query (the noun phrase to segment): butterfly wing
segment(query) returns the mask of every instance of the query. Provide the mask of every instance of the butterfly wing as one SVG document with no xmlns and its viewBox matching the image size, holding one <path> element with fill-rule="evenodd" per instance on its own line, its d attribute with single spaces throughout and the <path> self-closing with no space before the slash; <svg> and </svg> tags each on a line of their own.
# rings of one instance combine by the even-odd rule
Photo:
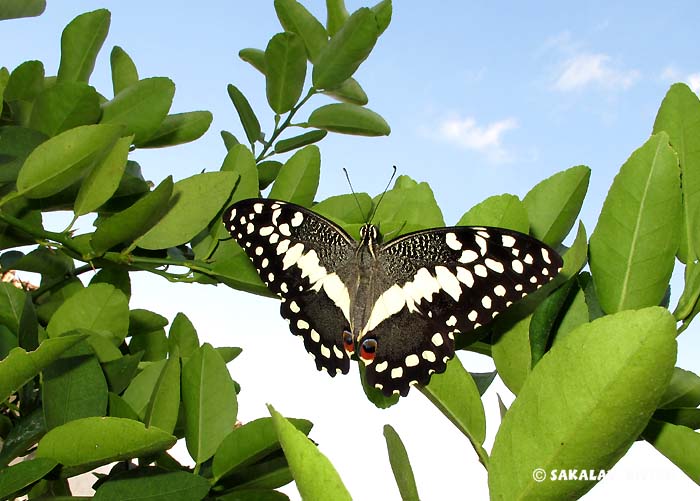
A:
<svg viewBox="0 0 700 501">
<path fill-rule="evenodd" d="M 397 392 L 405 396 L 411 384 L 427 384 L 432 373 L 444 371 L 449 360 L 454 354 L 454 333 L 467 332 L 487 323 L 513 303 L 550 281 L 560 271 L 563 261 L 557 253 L 541 242 L 527 235 L 500 228 L 468 227 L 453 227 L 428 230 L 408 234 L 391 241 L 381 248 L 378 258 L 380 267 L 386 275 L 386 283 L 390 285 L 375 303 L 360 338 L 376 338 L 377 344 L 374 360 L 367 366 L 367 381 L 388 395 Z"/>
<path fill-rule="evenodd" d="M 337 225 L 303 207 L 291 203 L 267 199 L 248 199 L 238 202 L 225 210 L 223 219 L 225 227 L 250 258 L 266 286 L 282 299 L 280 314 L 289 321 L 291 333 L 303 337 L 305 347 L 315 360 L 318 370 L 326 369 L 331 376 L 349 371 L 349 357 L 343 347 L 342 334 L 349 324 L 349 294 L 346 286 L 334 271 L 353 257 L 357 244 Z"/>
</svg>

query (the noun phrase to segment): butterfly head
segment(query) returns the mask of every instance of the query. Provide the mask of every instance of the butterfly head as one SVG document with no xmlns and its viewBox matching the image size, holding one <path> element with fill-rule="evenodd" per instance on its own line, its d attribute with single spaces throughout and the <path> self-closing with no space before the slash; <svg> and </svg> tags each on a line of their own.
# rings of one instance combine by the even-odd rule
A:
<svg viewBox="0 0 700 501">
<path fill-rule="evenodd" d="M 377 227 L 373 224 L 369 223 L 366 223 L 361 226 L 360 230 L 360 234 L 361 240 L 360 245 L 366 245 L 371 247 L 375 244 L 380 244 L 381 236 Z"/>
</svg>

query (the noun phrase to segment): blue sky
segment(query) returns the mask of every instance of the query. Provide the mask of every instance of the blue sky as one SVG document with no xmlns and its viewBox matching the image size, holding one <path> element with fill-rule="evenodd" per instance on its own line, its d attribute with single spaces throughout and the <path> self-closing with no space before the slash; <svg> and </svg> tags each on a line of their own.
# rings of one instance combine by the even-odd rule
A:
<svg viewBox="0 0 700 501">
<path fill-rule="evenodd" d="M 682 0 L 663 7 L 651 2 L 396 2 L 392 23 L 356 76 L 370 97 L 369 107 L 382 114 L 393 128 L 388 138 L 361 138 L 331 134 L 322 144 L 322 173 L 318 199 L 349 191 L 341 169 L 347 167 L 356 189 L 374 194 L 382 190 L 394 164 L 401 173 L 431 184 L 448 224 L 456 221 L 467 209 L 492 194 L 511 193 L 522 196 L 542 178 L 574 165 L 585 164 L 592 168 L 591 186 L 581 215 L 590 235 L 611 180 L 627 157 L 648 138 L 659 105 L 671 82 L 683 81 L 700 91 L 700 67 L 696 42 L 700 3 Z M 390 412 L 375 411 L 365 400 L 356 377 L 330 378 L 316 372 L 298 340 L 289 335 L 276 313 L 276 302 L 217 287 L 174 286 L 156 277 L 135 276 L 133 307 L 146 307 L 173 317 L 178 310 L 190 315 L 205 341 L 243 346 L 245 354 L 230 366 L 235 378 L 242 384 L 241 411 L 243 421 L 265 414 L 263 402 L 271 402 L 284 413 L 315 420 L 314 438 L 336 466 L 356 499 L 398 499 L 384 452 L 381 425 L 390 421 L 404 438 L 416 472 L 419 489 L 425 499 L 461 499 L 456 490 L 467 488 L 475 500 L 485 496 L 485 477 L 466 441 L 416 392 Z M 240 125 L 226 92 L 226 83 L 234 83 L 248 96 L 265 129 L 271 130 L 271 114 L 265 101 L 263 77 L 236 56 L 243 47 L 264 48 L 269 37 L 280 30 L 271 2 L 211 1 L 202 3 L 113 1 L 49 2 L 46 13 L 39 18 L 0 23 L 1 63 L 11 69 L 26 59 L 42 59 L 49 75 L 58 69 L 60 31 L 77 13 L 106 6 L 113 14 L 110 33 L 90 83 L 110 98 L 109 51 L 118 44 L 132 56 L 142 76 L 169 76 L 178 86 L 172 111 L 207 109 L 215 113 L 211 130 L 195 144 L 134 154 L 148 178 L 157 182 L 172 172 L 177 180 L 203 170 L 217 170 L 225 153 L 218 131 L 225 128 L 242 137 Z M 621 476 L 599 484 L 586 499 L 601 499 L 621 493 L 637 499 L 653 499 L 673 488 L 697 497 L 699 489 L 650 448 L 636 443 L 631 454 L 615 467 Z M 696 326 L 681 335 L 679 365 L 700 373 L 700 338 Z M 485 396 L 491 442 L 498 424 L 496 391 L 508 402 L 513 398 L 499 382 Z M 461 356 L 469 370 L 490 370 L 489 362 L 477 356 Z M 343 428 L 348 422 L 369 439 L 351 442 Z M 325 1 L 303 2 L 324 20 Z M 675 280 L 673 306 L 683 285 Z M 364 4 L 348 0 L 350 11 Z M 320 97 L 306 111 L 326 102 Z"/>
</svg>

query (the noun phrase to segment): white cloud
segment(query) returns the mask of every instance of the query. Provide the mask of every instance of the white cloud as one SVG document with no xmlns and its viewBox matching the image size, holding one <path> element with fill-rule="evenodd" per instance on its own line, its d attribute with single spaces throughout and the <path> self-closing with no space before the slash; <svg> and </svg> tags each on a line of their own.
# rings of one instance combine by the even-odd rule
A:
<svg viewBox="0 0 700 501">
<path fill-rule="evenodd" d="M 686 81 L 691 89 L 695 92 L 700 92 L 700 71 L 699 73 L 695 73 L 691 74 L 686 77 Z"/>
<path fill-rule="evenodd" d="M 510 157 L 501 144 L 501 140 L 504 133 L 518 127 L 517 119 L 511 117 L 483 125 L 479 125 L 473 117 L 460 118 L 452 117 L 443 121 L 438 128 L 442 138 L 463 148 L 476 151 L 484 154 L 491 160 L 495 162 L 507 161 Z"/>
<path fill-rule="evenodd" d="M 561 91 L 572 91 L 592 86 L 596 86 L 608 89 L 620 89 L 625 90 L 635 83 L 640 73 L 636 70 L 623 70 L 613 67 L 609 55 L 598 53 L 579 53 L 565 61 L 554 84 L 555 89 Z"/>
</svg>

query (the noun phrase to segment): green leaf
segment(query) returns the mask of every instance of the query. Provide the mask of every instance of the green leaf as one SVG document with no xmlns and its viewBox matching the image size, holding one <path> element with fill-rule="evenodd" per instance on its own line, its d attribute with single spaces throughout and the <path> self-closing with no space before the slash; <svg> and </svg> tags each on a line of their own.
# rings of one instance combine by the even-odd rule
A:
<svg viewBox="0 0 700 501">
<path fill-rule="evenodd" d="M 72 420 L 94 416 L 104 416 L 107 410 L 108 390 L 106 380 L 99 363 L 89 347 L 85 343 L 71 348 L 43 371 L 42 384 L 42 399 L 45 421 L 48 429 L 54 428 Z"/>
<path fill-rule="evenodd" d="M 266 81 L 266 94 L 269 105 L 278 115 L 290 111 L 300 98 L 306 74 L 306 54 L 302 39 L 294 33 L 284 32 L 273 36 L 267 46 L 265 53 Z"/>
<path fill-rule="evenodd" d="M 43 64 L 39 61 L 25 61 L 18 66 L 11 72 L 4 91 L 4 98 L 5 102 L 10 103 L 14 101 L 22 101 L 31 102 L 40 94 L 44 87 L 44 69 Z"/>
<path fill-rule="evenodd" d="M 477 387 L 480 396 L 483 396 L 495 378 L 497 374 L 496 370 L 488 373 L 476 373 L 470 372 L 471 375 Z"/>
<path fill-rule="evenodd" d="M 589 310 L 585 300 L 585 293 L 577 279 L 576 286 L 568 298 L 568 304 L 565 310 L 560 317 L 553 340 L 555 344 L 563 339 L 580 325 L 590 322 Z"/>
<path fill-rule="evenodd" d="M 0 183 L 14 182 L 22 165 L 31 152 L 39 145 L 47 139 L 44 134 L 34 130 L 17 126 L 7 126 L 5 127 L 0 127 Z"/>
<path fill-rule="evenodd" d="M 333 98 L 342 102 L 363 106 L 368 103 L 368 98 L 365 92 L 357 81 L 353 78 L 349 78 L 334 89 L 323 91 L 323 93 Z"/>
<path fill-rule="evenodd" d="M 471 375 L 464 369 L 459 358 L 455 357 L 448 362 L 447 369 L 444 373 L 432 375 L 429 385 L 423 387 L 419 387 L 420 391 L 468 438 L 482 462 L 486 461 L 487 455 L 482 446 L 485 439 L 486 429 L 486 423 L 484 410 L 479 391 Z"/>
<path fill-rule="evenodd" d="M 164 327 L 168 325 L 168 319 L 157 313 L 143 309 L 135 309 L 129 311 L 129 336 L 136 336 L 140 334 L 150 332 Z"/>
<path fill-rule="evenodd" d="M 54 460 L 46 458 L 26 460 L 9 467 L 0 470 L 0 499 L 13 499 L 15 494 L 27 487 L 40 480 L 59 464 Z"/>
<path fill-rule="evenodd" d="M 677 466 L 697 484 L 700 485 L 700 435 L 689 428 L 652 419 L 641 436 Z"/>
<path fill-rule="evenodd" d="M 38 408 L 23 415 L 15 422 L 13 427 L 4 439 L 3 447 L 0 451 L 0 467 L 6 467 L 13 459 L 26 455 L 28 449 L 34 446 L 42 436 L 46 433 L 46 429 L 42 411 Z"/>
<path fill-rule="evenodd" d="M 126 166 L 130 146 L 134 136 L 129 136 L 118 139 L 111 150 L 88 174 L 82 182 L 75 201 L 74 212 L 76 217 L 95 211 L 112 197 L 118 188 Z"/>
<path fill-rule="evenodd" d="M 220 134 L 227 150 L 228 151 L 229 150 L 234 146 L 240 144 L 237 138 L 231 133 L 227 131 L 223 130 L 222 130 Z"/>
<path fill-rule="evenodd" d="M 200 345 L 197 333 L 193 325 L 187 316 L 183 312 L 178 312 L 172 322 L 169 332 L 168 341 L 169 339 L 169 351 L 172 355 L 174 348 L 176 348 L 181 358 L 186 359 L 193 355 Z"/>
<path fill-rule="evenodd" d="M 29 351 L 34 350 L 39 346 L 38 332 L 39 330 L 36 311 L 30 294 L 25 294 L 25 299 L 23 309 L 19 321 L 17 335 L 19 347 Z M 6 306 L 0 306 L 0 311 L 4 310 Z M 3 289 L 3 296 L 6 291 Z M 6 325 L 3 320 L 3 324 Z"/>
<path fill-rule="evenodd" d="M 491 196 L 468 210 L 457 222 L 457 226 L 490 226 L 515 230 L 527 234 L 530 226 L 528 218 L 528 214 L 523 204 L 517 196 L 509 194 Z"/>
<path fill-rule="evenodd" d="M 0 67 L 0 114 L 2 114 L 4 103 L 3 104 L 5 90 L 8 83 L 10 74 L 6 67 Z"/>
<path fill-rule="evenodd" d="M 131 242 L 153 227 L 165 214 L 168 210 L 173 188 L 172 176 L 167 176 L 154 190 L 142 197 L 130 207 L 102 221 L 97 228 L 91 239 L 91 246 L 98 255 L 121 243 Z"/>
<path fill-rule="evenodd" d="M 112 340 L 116 347 L 123 341 L 127 334 L 129 319 L 128 301 L 124 293 L 110 284 L 98 283 L 89 286 L 79 291 L 63 302 L 53 315 L 46 329 L 49 337 L 55 338 L 67 332 L 77 329 L 85 329 Z"/>
<path fill-rule="evenodd" d="M 264 161 L 258 164 L 259 189 L 263 190 L 267 187 L 274 182 L 282 167 L 282 163 L 277 161 L 271 160 L 267 160 L 269 161 Z"/>
<path fill-rule="evenodd" d="M 96 273 L 91 280 L 89 284 L 106 283 L 111 284 L 117 289 L 122 291 L 127 298 L 127 299 L 131 297 L 131 282 L 128 270 L 116 264 L 105 264 L 105 266 Z"/>
<path fill-rule="evenodd" d="M 508 331 L 502 332 L 498 329 L 495 330 L 492 342 L 492 356 L 499 375 L 508 389 L 517 396 L 530 372 L 532 364 L 529 336 L 529 327 L 532 315 L 528 315 L 509 327 Z"/>
<path fill-rule="evenodd" d="M 7 282 L 0 282 L 0 324 L 7 326 L 14 333 L 18 332 L 21 317 L 24 309 L 25 299 L 27 295 L 24 291 Z"/>
<path fill-rule="evenodd" d="M 98 501 L 108 501 L 120 499 L 133 501 L 142 500 L 154 501 L 189 500 L 196 501 L 205 498 L 210 488 L 209 482 L 203 477 L 189 472 L 181 471 L 166 472 L 156 467 L 140 467 L 135 470 L 125 471 L 109 476 L 106 481 L 97 488 L 93 500 Z"/>
<path fill-rule="evenodd" d="M 110 54 L 111 74 L 112 78 L 113 92 L 115 96 L 128 87 L 138 82 L 139 78 L 135 64 L 129 55 L 119 46 L 114 46 Z"/>
<path fill-rule="evenodd" d="M 7 357 L 0 361 L 0 402 L 6 399 L 55 360 L 64 352 L 87 337 L 85 334 L 64 336 L 59 338 L 44 340 L 35 351 L 27 352 L 20 348 L 13 349 Z"/>
<path fill-rule="evenodd" d="M 560 172 L 540 182 L 527 193 L 523 200 L 523 204 L 527 210 L 531 228 L 531 234 L 548 245 L 555 247 L 561 243 L 570 231 L 577 218 L 587 191 L 590 177 L 590 167 L 579 165 Z"/>
<path fill-rule="evenodd" d="M 658 406 L 659 408 L 700 407 L 700 377 L 693 372 L 678 368 L 675 368 L 669 385 L 661 399 Z"/>
<path fill-rule="evenodd" d="M 188 242 L 207 226 L 223 207 L 234 188 L 238 175 L 227 172 L 208 172 L 195 175 L 177 182 L 173 187 L 172 198 L 173 203 L 167 213 L 148 231 L 136 240 L 136 244 L 143 249 L 163 249 L 176 246 Z"/>
<path fill-rule="evenodd" d="M 270 411 L 280 444 L 281 444 L 291 472 L 302 499 L 332 499 L 336 501 L 351 500 L 350 496 L 337 472 L 330 462 L 302 432 L 298 430 L 287 420 L 270 406 L 268 406 Z"/>
<path fill-rule="evenodd" d="M 112 392 L 108 393 L 108 415 L 112 417 L 116 417 L 130 419 L 137 421 L 141 418 L 136 413 L 124 399 L 118 395 Z"/>
<path fill-rule="evenodd" d="M 4 20 L 28 17 L 33 17 L 41 15 L 44 11 L 46 6 L 46 0 L 5 0 L 0 7 L 0 20 Z"/>
<path fill-rule="evenodd" d="M 392 0 L 382 0 L 372 7 L 372 11 L 373 11 L 376 17 L 378 26 L 380 36 L 388 27 L 390 23 L 392 15 Z"/>
<path fill-rule="evenodd" d="M 166 359 L 158 361 L 149 363 L 140 373 L 133 378 L 123 395 L 123 399 L 139 417 L 144 420 L 151 397 L 166 363 Z"/>
<path fill-rule="evenodd" d="M 581 221 L 579 221 L 576 237 L 570 248 L 563 254 L 564 264 L 560 274 L 564 277 L 569 278 L 579 273 L 580 271 L 585 265 L 588 259 L 588 245 L 585 227 Z"/>
<path fill-rule="evenodd" d="M 203 135 L 209 128 L 213 119 L 211 112 L 207 111 L 194 111 L 190 112 L 167 115 L 162 122 L 159 128 L 143 142 L 137 142 L 135 147 L 142 148 L 158 148 L 178 145 L 194 141 Z"/>
<path fill-rule="evenodd" d="M 250 260 L 240 246 L 231 239 L 227 240 L 221 241 L 212 257 L 213 262 L 212 273 L 216 275 L 219 280 L 230 287 L 240 290 L 269 297 L 275 297 L 261 280 Z"/>
<path fill-rule="evenodd" d="M 89 125 L 97 123 L 101 116 L 101 112 L 98 95 L 94 88 L 82 82 L 59 82 L 46 89 L 38 95 L 33 106 L 29 122 L 29 126 L 49 136 L 53 136 L 70 129 L 83 125 Z"/>
<path fill-rule="evenodd" d="M 347 103 L 336 103 L 322 106 L 313 111 L 309 117 L 306 125 L 312 127 L 329 131 L 352 135 L 371 136 L 385 136 L 390 134 L 391 130 L 386 121 L 377 113 L 367 108 Z"/>
<path fill-rule="evenodd" d="M 217 501 L 289 501 L 289 497 L 278 491 L 267 489 L 237 489 L 233 490 L 216 498 Z"/>
<path fill-rule="evenodd" d="M 685 285 L 683 291 L 676 307 L 673 313 L 677 320 L 681 321 L 692 319 L 692 315 L 700 297 L 700 263 L 696 262 L 690 262 L 686 264 L 685 277 Z"/>
<path fill-rule="evenodd" d="M 133 134 L 135 144 L 141 144 L 150 139 L 160 128 L 171 106 L 175 90 L 175 85 L 170 79 L 163 77 L 153 77 L 138 81 L 122 90 L 110 101 L 105 102 L 102 106 L 103 115 L 100 123 L 106 123 L 122 125 L 126 134 Z"/>
<path fill-rule="evenodd" d="M 190 358 L 184 365 L 182 371 L 182 399 L 186 416 L 185 425 L 185 434 L 187 449 L 198 465 L 213 456 L 222 441 L 231 431 L 235 425 L 238 408 L 234 384 L 222 358 L 211 345 L 205 343 Z"/>
<path fill-rule="evenodd" d="M 678 252 L 679 259 L 685 263 L 690 263 L 696 260 L 700 252 L 693 244 L 693 236 L 696 232 L 698 212 L 700 208 L 700 99 L 685 83 L 677 83 L 672 85 L 663 100 L 656 117 L 653 129 L 654 134 L 664 131 L 668 134 L 670 143 L 677 154 L 681 172 L 682 206 L 680 241 Z"/>
<path fill-rule="evenodd" d="M 136 374 L 139 363 L 142 359 L 143 353 L 137 353 L 132 355 L 128 354 L 114 360 L 102 364 L 102 368 L 104 372 L 110 391 L 116 394 L 120 394 L 125 390 Z"/>
<path fill-rule="evenodd" d="M 289 151 L 311 144 L 315 143 L 323 139 L 327 135 L 327 131 L 323 130 L 315 130 L 294 137 L 278 141 L 274 146 L 275 153 L 283 153 Z"/>
<path fill-rule="evenodd" d="M 315 62 L 312 75 L 312 82 L 316 89 L 330 90 L 337 87 L 353 75 L 362 62 L 366 59 L 374 46 L 379 35 L 376 16 L 369 8 L 360 8 L 351 15 L 323 49 Z"/>
<path fill-rule="evenodd" d="M 700 408 L 693 408 L 683 407 L 685 408 L 663 409 L 657 409 L 654 413 L 653 418 L 661 421 L 666 422 L 696 430 L 700 429 Z"/>
<path fill-rule="evenodd" d="M 239 51 L 239 55 L 240 59 L 248 63 L 264 75 L 266 74 L 266 70 L 265 53 L 263 50 L 252 48 L 245 48 Z"/>
<path fill-rule="evenodd" d="M 295 0 L 275 0 L 274 4 L 276 13 L 281 24 L 285 31 L 296 33 L 303 41 L 308 59 L 313 62 L 316 61 L 323 48 L 328 44 L 328 34 L 322 24 L 301 4 Z"/>
<path fill-rule="evenodd" d="M 326 0 L 327 15 L 326 28 L 329 36 L 333 37 L 340 29 L 348 18 L 349 14 L 345 6 L 344 0 Z"/>
<path fill-rule="evenodd" d="M 142 332 L 133 336 L 129 345 L 129 349 L 131 353 L 143 352 L 143 361 L 158 361 L 163 360 L 167 357 L 168 351 L 168 341 L 164 329 L 160 328 L 152 331 Z"/>
<path fill-rule="evenodd" d="M 172 434 L 175 428 L 177 422 L 180 402 L 180 362 L 179 357 L 175 356 L 168 359 L 163 369 L 153 390 L 146 412 L 144 422 L 147 427 L 155 426 L 167 432 Z"/>
<path fill-rule="evenodd" d="M 248 101 L 239 89 L 230 83 L 227 88 L 230 97 L 238 114 L 245 132 L 248 141 L 251 145 L 261 138 L 261 130 L 259 122 Z"/>
<path fill-rule="evenodd" d="M 374 220 L 379 222 L 384 238 L 388 240 L 402 234 L 422 229 L 445 226 L 442 213 L 435 200 L 434 195 L 428 183 L 424 182 L 418 183 L 407 176 L 401 175 L 396 181 L 394 187 L 384 195 L 381 204 L 377 207 L 381 194 L 373 199 L 375 209 Z"/>
<path fill-rule="evenodd" d="M 650 138 L 642 147 L 635 151 L 623 166 L 613 182 L 603 207 L 596 227 L 590 239 L 590 267 L 602 309 L 609 313 L 647 306 L 658 305 L 666 292 L 674 263 L 674 257 L 678 248 L 681 205 L 680 181 L 676 154 L 668 145 L 668 137 L 664 132 Z"/>
<path fill-rule="evenodd" d="M 271 418 L 259 418 L 233 430 L 221 443 L 213 459 L 212 470 L 215 483 L 235 470 L 252 464 L 267 456 L 281 447 L 273 422 Z M 313 426 L 310 421 L 291 418 L 287 420 L 307 436 Z"/>
<path fill-rule="evenodd" d="M 292 202 L 307 207 L 311 205 L 318 187 L 320 172 L 320 153 L 318 147 L 314 145 L 309 145 L 298 151 L 286 161 L 279 173 L 269 194 L 270 198 Z"/>
<path fill-rule="evenodd" d="M 216 350 L 222 357 L 225 362 L 228 363 L 235 359 L 239 355 L 242 353 L 242 349 L 237 347 L 217 347 Z"/>
<path fill-rule="evenodd" d="M 386 441 L 390 463 L 401 497 L 402 501 L 418 501 L 419 497 L 414 476 L 406 449 L 400 437 L 393 427 L 387 424 L 383 428 L 383 433 Z"/>
<path fill-rule="evenodd" d="M 93 167 L 113 145 L 120 135 L 121 129 L 111 125 L 102 124 L 80 126 L 64 132 L 44 142 L 38 146 L 30 153 L 19 172 L 17 180 L 17 189 L 20 194 L 28 198 L 44 198 L 57 193 L 74 183 Z"/>
<path fill-rule="evenodd" d="M 575 283 L 575 279 L 571 279 L 564 284 L 543 300 L 536 308 L 531 318 L 529 328 L 529 332 L 531 355 L 531 362 L 533 367 L 539 362 L 551 344 L 556 331 L 557 323 L 559 321 L 566 303 L 569 299 L 572 289 Z"/>
<path fill-rule="evenodd" d="M 233 193 L 228 199 L 224 206 L 228 207 L 234 203 L 247 198 L 255 198 L 259 196 L 259 185 L 258 172 L 253 154 L 249 149 L 242 145 L 235 145 L 228 152 L 221 167 L 221 171 L 234 173 L 239 176 Z M 218 218 L 214 225 L 215 229 L 211 234 L 216 241 L 228 239 L 230 236 Z"/>
<path fill-rule="evenodd" d="M 312 207 L 313 211 L 326 217 L 338 223 L 359 224 L 365 223 L 372 209 L 372 200 L 367 193 L 358 193 L 333 196 L 325 199 Z"/>
<path fill-rule="evenodd" d="M 99 9 L 94 11 L 82 14 L 73 19 L 65 28 L 61 37 L 61 57 L 57 77 L 57 82 L 74 81 L 87 83 L 93 70 L 96 58 L 103 44 L 109 30 L 111 14 L 107 9 Z"/>
<path fill-rule="evenodd" d="M 146 428 L 142 423 L 128 419 L 112 417 L 90 417 L 71 421 L 50 431 L 40 440 L 36 453 L 36 458 L 51 458 L 76 471 L 88 471 L 100 465 L 137 457 L 142 457 L 171 448 L 177 442 L 175 437 L 155 427 Z"/>
<path fill-rule="evenodd" d="M 533 472 L 538 467 L 549 473 L 552 469 L 607 470 L 626 452 L 644 428 L 668 383 L 676 356 L 675 327 L 673 317 L 663 308 L 654 307 L 636 311 L 627 311 L 605 317 L 579 327 L 551 349 L 536 366 L 504 418 L 496 437 L 491 456 L 489 471 L 489 486 L 492 499 L 559 499 L 579 497 L 595 484 L 595 480 L 574 482 L 534 481 Z"/>
</svg>

